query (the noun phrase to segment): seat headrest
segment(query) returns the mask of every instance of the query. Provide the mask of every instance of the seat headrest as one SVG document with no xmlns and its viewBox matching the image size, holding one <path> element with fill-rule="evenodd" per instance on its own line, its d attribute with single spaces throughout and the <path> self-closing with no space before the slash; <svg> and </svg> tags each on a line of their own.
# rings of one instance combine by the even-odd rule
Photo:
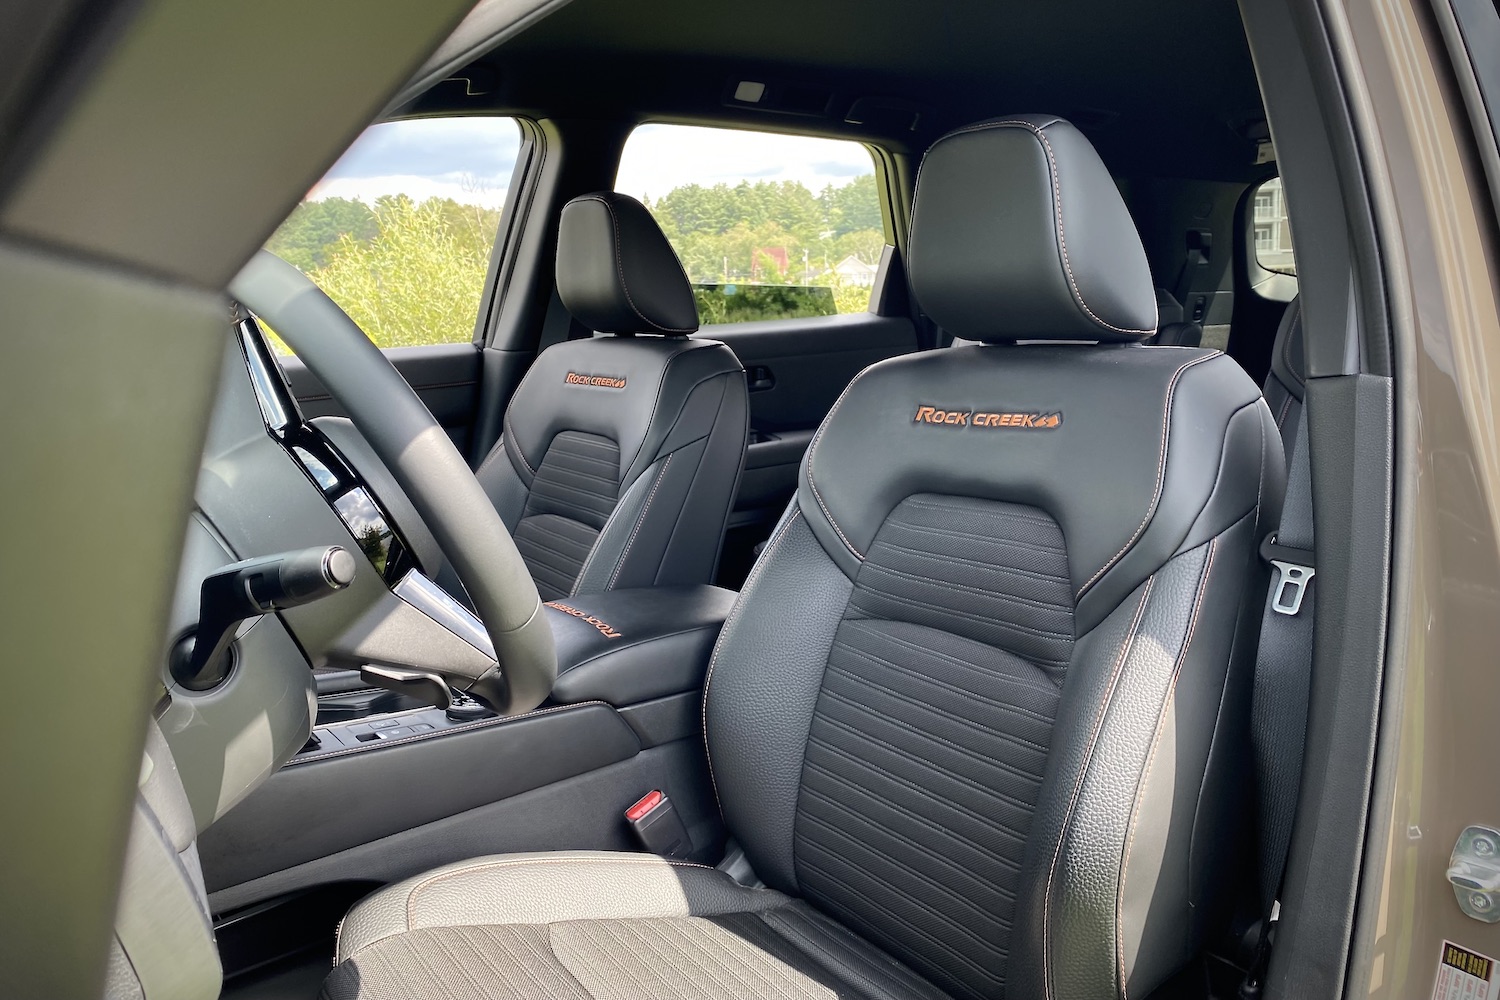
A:
<svg viewBox="0 0 1500 1000">
<path fill-rule="evenodd" d="M 961 128 L 936 141 L 923 158 L 914 203 L 909 252 L 910 281 L 923 308 L 948 332 L 966 339 L 993 342 L 1036 340 L 1138 341 L 1157 332 L 1156 296 L 1148 264 L 1137 230 L 1109 172 L 1088 140 L 1071 123 L 1049 115 L 1020 115 L 996 119 Z"/>
<path fill-rule="evenodd" d="M 674 251 L 648 210 L 633 198 L 613 192 L 597 192 L 572 199 L 562 208 L 556 262 L 557 289 L 563 305 L 580 323 L 598 332 L 622 334 L 648 333 L 683 336 L 698 330 L 699 320 L 690 283 Z"/>
</svg>

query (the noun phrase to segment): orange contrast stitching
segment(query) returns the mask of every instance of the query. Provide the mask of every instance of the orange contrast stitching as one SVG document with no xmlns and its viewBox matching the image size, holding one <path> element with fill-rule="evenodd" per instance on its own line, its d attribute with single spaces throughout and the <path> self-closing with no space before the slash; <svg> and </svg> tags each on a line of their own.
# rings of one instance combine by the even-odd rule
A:
<svg viewBox="0 0 1500 1000">
<path fill-rule="evenodd" d="M 1155 580 L 1155 576 L 1148 578 L 1119 655 L 1115 662 L 1105 696 L 1094 721 L 1084 757 L 1081 762 L 1073 790 L 1059 830 L 1058 838 L 1050 864 L 1043 899 L 1043 938 L 1044 990 L 1047 1000 L 1051 1000 L 1053 994 L 1050 949 L 1050 907 L 1053 883 L 1068 829 L 1109 708 L 1125 663 L 1133 647 Z"/>
<path fill-rule="evenodd" d="M 1209 549 L 1194 601 L 1193 610 L 1183 644 L 1175 663 L 1167 694 L 1163 700 L 1154 731 L 1148 760 L 1140 778 L 1133 801 L 1128 827 L 1129 832 L 1124 851 L 1117 894 L 1115 920 L 1115 932 L 1120 994 L 1123 1000 L 1128 1000 L 1126 981 L 1123 936 L 1123 900 L 1142 792 L 1153 768 L 1168 707 L 1174 699 L 1177 682 L 1195 633 L 1217 547 L 1217 537 L 1209 542 Z"/>
</svg>

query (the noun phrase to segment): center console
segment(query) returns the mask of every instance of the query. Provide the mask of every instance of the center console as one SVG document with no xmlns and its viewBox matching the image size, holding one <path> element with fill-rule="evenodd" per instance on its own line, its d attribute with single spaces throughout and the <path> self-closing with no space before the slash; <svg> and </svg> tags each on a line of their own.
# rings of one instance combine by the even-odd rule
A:
<svg viewBox="0 0 1500 1000">
<path fill-rule="evenodd" d="M 718 633 L 736 598 L 736 593 L 707 585 L 622 590 L 549 602 L 543 606 L 553 629 L 558 659 L 558 675 L 549 701 L 527 717 L 586 704 L 608 706 L 633 731 L 643 749 L 695 735 L 699 724 L 702 684 Z M 508 723 L 462 696 L 447 708 L 419 708 L 378 717 L 333 722 L 317 726 L 307 744 L 291 764 L 429 739 L 450 732 Z"/>
</svg>

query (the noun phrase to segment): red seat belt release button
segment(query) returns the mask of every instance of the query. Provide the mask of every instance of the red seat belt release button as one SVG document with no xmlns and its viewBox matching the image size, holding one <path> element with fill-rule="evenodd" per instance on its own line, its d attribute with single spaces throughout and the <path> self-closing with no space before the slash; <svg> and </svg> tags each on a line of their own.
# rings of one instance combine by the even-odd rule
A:
<svg viewBox="0 0 1500 1000">
<path fill-rule="evenodd" d="M 665 800 L 665 795 L 659 790 L 652 790 L 625 811 L 625 818 L 632 823 L 640 821 Z"/>
<path fill-rule="evenodd" d="M 692 844 L 685 828 L 669 798 L 661 790 L 652 790 L 627 809 L 623 815 L 643 847 L 648 852 L 667 857 L 685 858 L 691 851 Z"/>
</svg>

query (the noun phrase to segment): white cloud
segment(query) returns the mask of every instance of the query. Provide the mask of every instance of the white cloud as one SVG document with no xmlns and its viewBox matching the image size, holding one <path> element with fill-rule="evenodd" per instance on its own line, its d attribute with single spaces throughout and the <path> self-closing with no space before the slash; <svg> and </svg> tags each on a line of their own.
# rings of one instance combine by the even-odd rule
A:
<svg viewBox="0 0 1500 1000">
<path fill-rule="evenodd" d="M 868 151 L 856 142 L 725 129 L 672 125 L 648 125 L 638 128 L 627 142 L 622 158 L 615 189 L 627 194 L 659 198 L 680 185 L 695 183 L 708 185 L 762 180 L 799 181 L 815 193 L 830 184 L 839 186 L 859 175 L 873 173 L 873 162 Z"/>
<path fill-rule="evenodd" d="M 437 196 L 493 208 L 503 206 L 519 143 L 518 129 L 510 119 L 453 118 L 408 120 L 371 126 L 307 196 L 311 201 L 340 196 L 372 203 L 383 195 L 405 194 L 416 200 Z M 626 194 L 659 198 L 678 186 L 765 180 L 800 182 L 815 193 L 830 184 L 839 186 L 874 169 L 869 152 L 857 142 L 715 128 L 673 125 L 645 125 L 635 130 L 624 148 L 616 188 Z"/>
<path fill-rule="evenodd" d="M 334 197 L 356 199 L 372 205 L 381 196 L 404 194 L 419 202 L 430 197 L 450 198 L 462 204 L 475 204 L 490 208 L 502 208 L 509 188 L 478 186 L 466 179 L 453 180 L 409 175 L 389 175 L 358 178 L 326 178 L 318 183 L 307 196 L 308 201 Z"/>
<path fill-rule="evenodd" d="M 419 201 L 429 197 L 446 197 L 462 203 L 501 207 L 513 172 L 520 141 L 519 129 L 512 118 L 455 117 L 405 120 L 378 124 L 367 128 L 307 196 L 312 200 L 334 197 L 352 198 L 371 203 L 383 195 L 405 194 Z"/>
</svg>

